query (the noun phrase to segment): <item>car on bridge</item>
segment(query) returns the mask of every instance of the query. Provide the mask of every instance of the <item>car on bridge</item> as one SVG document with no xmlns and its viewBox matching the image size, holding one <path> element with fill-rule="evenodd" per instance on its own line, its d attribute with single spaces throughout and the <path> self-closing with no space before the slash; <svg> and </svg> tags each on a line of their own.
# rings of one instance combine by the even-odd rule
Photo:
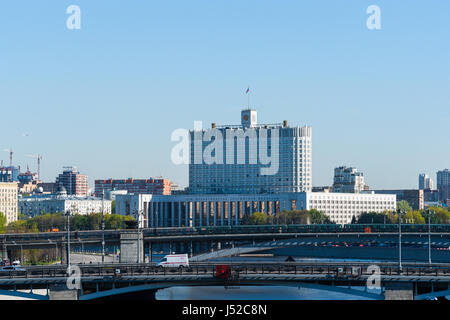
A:
<svg viewBox="0 0 450 320">
<path fill-rule="evenodd" d="M 173 267 L 177 268 L 189 267 L 189 262 L 188 255 L 186 254 L 178 254 L 174 255 L 167 255 L 155 265 L 158 267 Z"/>
<path fill-rule="evenodd" d="M 10 266 L 6 266 L 0 267 L 0 275 L 18 275 L 23 274 L 27 271 L 23 268 L 18 266 L 8 265 Z"/>
</svg>

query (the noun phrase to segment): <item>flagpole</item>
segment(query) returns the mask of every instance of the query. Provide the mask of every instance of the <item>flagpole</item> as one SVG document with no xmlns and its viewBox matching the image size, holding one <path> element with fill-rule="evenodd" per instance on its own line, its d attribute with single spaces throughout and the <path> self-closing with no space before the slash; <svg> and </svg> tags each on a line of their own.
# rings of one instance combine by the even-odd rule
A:
<svg viewBox="0 0 450 320">
<path fill-rule="evenodd" d="M 248 87 L 248 109 L 250 109 L 249 105 L 250 107 L 250 96 L 249 85 Z"/>
</svg>

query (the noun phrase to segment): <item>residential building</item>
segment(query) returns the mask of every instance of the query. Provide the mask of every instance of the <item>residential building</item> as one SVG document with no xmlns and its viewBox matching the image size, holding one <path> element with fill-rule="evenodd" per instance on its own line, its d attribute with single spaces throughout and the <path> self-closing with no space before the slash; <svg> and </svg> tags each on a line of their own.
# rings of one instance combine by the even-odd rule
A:
<svg viewBox="0 0 450 320">
<path fill-rule="evenodd" d="M 88 180 L 87 176 L 79 173 L 79 171 L 74 167 L 64 167 L 63 173 L 58 175 L 56 179 L 56 183 L 57 187 L 62 186 L 67 190 L 67 194 L 70 195 L 85 197 L 88 196 L 89 191 Z"/>
<path fill-rule="evenodd" d="M 333 192 L 333 188 L 330 186 L 317 186 L 312 188 L 312 192 Z"/>
<path fill-rule="evenodd" d="M 115 200 L 117 195 L 123 195 L 128 194 L 128 191 L 126 190 L 109 190 L 104 193 L 104 199 L 110 200 L 113 201 Z"/>
<path fill-rule="evenodd" d="M 171 184 L 170 180 L 161 178 L 137 179 L 128 178 L 130 179 L 115 179 L 99 180 L 95 180 L 95 196 L 101 197 L 103 192 L 115 190 L 125 190 L 129 193 L 143 193 L 148 194 L 171 195 Z"/>
<path fill-rule="evenodd" d="M 18 186 L 17 182 L 0 182 L 0 212 L 3 213 L 6 218 L 6 223 L 8 224 L 18 219 Z"/>
<path fill-rule="evenodd" d="M 256 109 L 246 109 L 241 112 L 241 125 L 217 125 L 213 122 L 210 129 L 195 128 L 190 131 L 189 194 L 255 194 L 289 192 L 307 192 L 312 190 L 312 127 L 290 127 L 285 119 L 283 123 L 271 124 L 258 124 Z"/>
<path fill-rule="evenodd" d="M 342 166 L 334 169 L 333 192 L 340 193 L 359 193 L 365 190 L 364 176 L 362 172 L 358 172 L 357 168 L 351 167 Z"/>
<path fill-rule="evenodd" d="M 433 190 L 433 180 L 426 174 L 420 174 L 419 177 L 419 189 L 426 190 Z"/>
<path fill-rule="evenodd" d="M 18 177 L 20 172 L 20 168 L 12 166 L 6 167 L 2 167 L 4 166 L 0 167 L 0 182 L 14 182 L 18 181 Z"/>
<path fill-rule="evenodd" d="M 104 200 L 92 197 L 79 197 L 59 192 L 59 194 L 47 195 L 36 195 L 25 197 L 20 197 L 18 202 L 19 204 L 19 209 L 21 213 L 30 216 L 34 216 L 46 213 L 65 213 L 69 212 L 72 216 L 74 214 L 87 215 L 93 213 L 101 213 L 102 211 L 106 214 L 111 214 L 111 200 Z"/>
<path fill-rule="evenodd" d="M 424 190 L 420 189 L 398 189 L 396 190 L 371 190 L 377 194 L 395 194 L 397 199 L 397 201 L 406 201 L 410 205 L 413 210 L 423 210 L 424 208 Z"/>
<path fill-rule="evenodd" d="M 450 170 L 446 169 L 437 172 L 437 187 L 439 194 L 439 200 L 443 202 L 444 202 L 448 199 L 450 199 Z"/>
</svg>

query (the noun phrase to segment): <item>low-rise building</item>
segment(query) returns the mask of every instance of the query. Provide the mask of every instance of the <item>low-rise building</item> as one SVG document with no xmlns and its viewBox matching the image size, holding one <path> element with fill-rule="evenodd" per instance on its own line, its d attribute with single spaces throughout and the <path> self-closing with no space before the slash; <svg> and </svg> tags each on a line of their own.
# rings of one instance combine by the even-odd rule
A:
<svg viewBox="0 0 450 320">
<path fill-rule="evenodd" d="M 171 184 L 170 180 L 161 178 L 137 179 L 128 178 L 130 179 L 117 179 L 95 180 L 95 196 L 101 197 L 103 192 L 105 193 L 112 190 L 125 190 L 129 193 L 155 194 L 162 195 L 171 195 Z"/>
<path fill-rule="evenodd" d="M 397 189 L 395 190 L 371 190 L 377 194 L 395 194 L 397 198 L 397 201 L 406 201 L 410 205 L 413 210 L 423 210 L 424 208 L 424 190 L 420 189 Z"/>
<path fill-rule="evenodd" d="M 365 190 L 365 186 L 364 177 L 363 173 L 358 171 L 355 167 L 348 167 L 342 166 L 334 169 L 333 192 L 340 193 L 358 193 Z"/>
<path fill-rule="evenodd" d="M 46 213 L 65 213 L 85 215 L 93 213 L 101 213 L 102 211 L 106 214 L 111 214 L 111 205 L 112 201 L 91 197 L 77 197 L 69 195 L 56 194 L 50 195 L 39 195 L 37 194 L 29 197 L 20 197 L 18 202 L 19 204 L 19 209 L 21 213 L 30 216 L 34 216 Z"/>
<path fill-rule="evenodd" d="M 358 218 L 363 212 L 375 212 L 394 211 L 396 207 L 396 194 L 351 193 L 303 192 L 296 192 L 294 193 L 255 194 L 211 194 L 159 195 L 139 194 L 117 195 L 116 200 L 116 212 L 123 215 L 141 216 L 141 227 L 174 227 L 197 226 L 212 226 L 235 225 L 239 224 L 245 215 L 255 212 L 263 212 L 267 215 L 274 215 L 284 210 L 304 210 L 316 209 L 326 214 L 334 222 L 341 224 L 350 224 L 353 217 Z"/>
</svg>

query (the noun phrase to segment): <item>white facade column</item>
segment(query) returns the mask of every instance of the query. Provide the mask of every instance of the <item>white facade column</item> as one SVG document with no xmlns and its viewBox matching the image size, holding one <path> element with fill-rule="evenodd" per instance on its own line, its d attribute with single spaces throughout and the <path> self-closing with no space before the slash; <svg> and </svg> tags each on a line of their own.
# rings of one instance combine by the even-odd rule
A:
<svg viewBox="0 0 450 320">
<path fill-rule="evenodd" d="M 178 204 L 178 227 L 181 227 L 182 225 L 181 216 L 181 212 L 182 202 L 177 202 Z"/>
<path fill-rule="evenodd" d="M 217 201 L 214 201 L 213 206 L 214 206 L 213 209 L 213 226 L 217 226 L 217 211 L 218 205 Z"/>
<path fill-rule="evenodd" d="M 171 210 L 171 223 L 170 227 L 175 227 L 175 202 L 170 202 Z"/>
<path fill-rule="evenodd" d="M 154 202 L 152 201 L 150 202 L 149 203 L 149 215 L 150 227 L 153 228 L 154 226 L 154 215 L 153 217 L 154 211 Z"/>
<path fill-rule="evenodd" d="M 239 223 L 239 201 L 236 201 L 235 204 L 236 204 L 235 207 L 235 225 L 238 225 Z"/>
<path fill-rule="evenodd" d="M 192 202 L 190 201 L 186 201 L 185 204 L 185 223 L 186 227 L 188 227 L 192 226 L 192 222 L 190 218 L 192 213 L 191 210 L 191 206 Z"/>
<path fill-rule="evenodd" d="M 166 202 L 165 200 L 164 205 L 164 227 L 168 227 L 169 215 L 169 202 Z"/>
<path fill-rule="evenodd" d="M 232 201 L 229 201 L 228 204 L 228 223 L 229 227 L 231 225 L 232 211 Z"/>
<path fill-rule="evenodd" d="M 211 203 L 212 202 L 208 201 L 206 203 L 206 226 L 209 226 L 210 224 L 210 212 Z"/>
<path fill-rule="evenodd" d="M 157 202 L 156 203 L 156 208 L 155 217 L 156 223 L 155 227 L 160 227 L 160 223 L 161 209 L 161 202 L 159 201 Z"/>
<path fill-rule="evenodd" d="M 199 210 L 199 224 L 197 225 L 202 226 L 203 226 L 203 212 L 204 214 L 203 210 L 204 212 L 203 207 L 203 203 L 204 202 L 200 201 Z"/>
</svg>

